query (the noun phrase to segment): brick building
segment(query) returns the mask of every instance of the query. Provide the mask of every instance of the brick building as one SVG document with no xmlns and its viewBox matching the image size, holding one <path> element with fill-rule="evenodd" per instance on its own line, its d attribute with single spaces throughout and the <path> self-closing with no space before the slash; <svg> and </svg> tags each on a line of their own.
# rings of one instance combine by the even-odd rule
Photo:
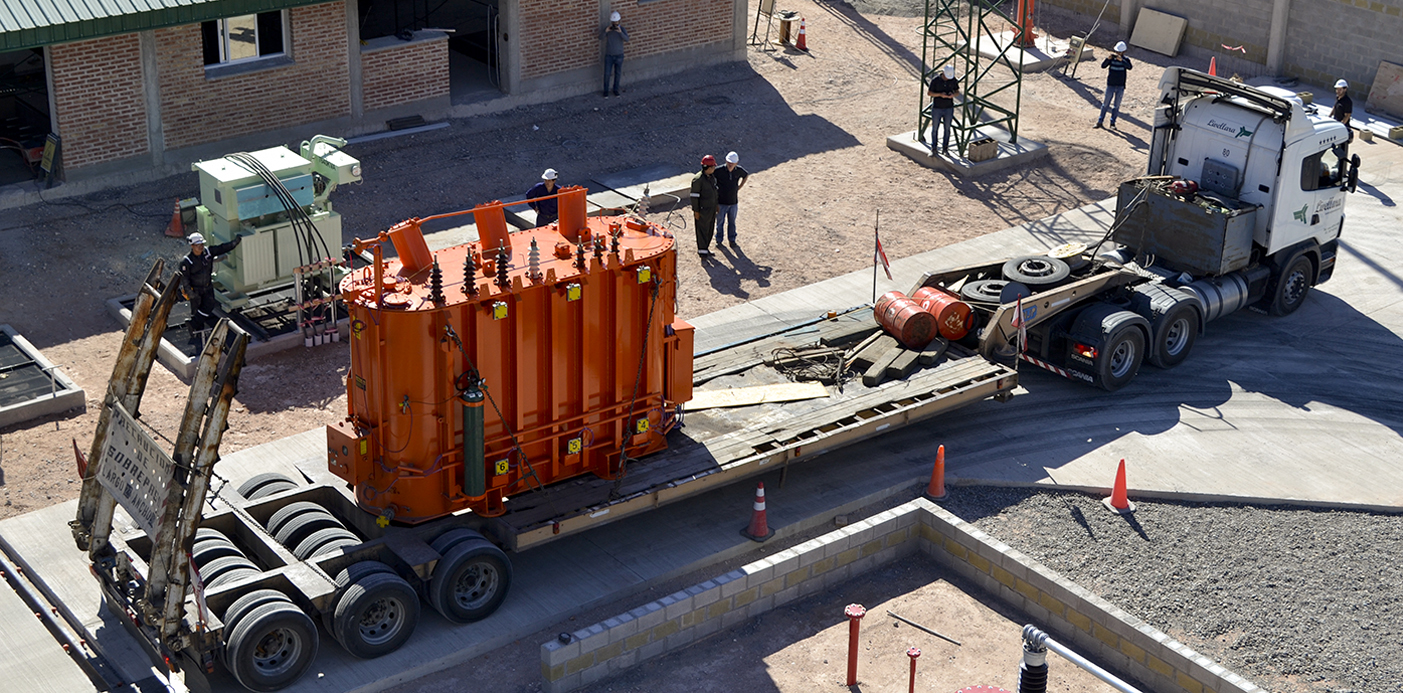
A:
<svg viewBox="0 0 1403 693">
<path fill-rule="evenodd" d="M 430 120 L 514 107 L 598 90 L 602 70 L 600 30 L 612 10 L 622 13 L 631 36 L 624 73 L 626 82 L 745 57 L 745 3 L 729 0 L 449 0 L 430 6 L 411 0 L 135 0 L 125 3 L 66 0 L 0 0 L 0 184 L 25 180 L 49 132 L 60 136 L 62 173 L 71 181 L 132 169 L 179 170 L 186 162 L 232 150 L 296 140 L 317 132 L 345 136 L 383 130 L 388 120 L 416 115 Z"/>
</svg>

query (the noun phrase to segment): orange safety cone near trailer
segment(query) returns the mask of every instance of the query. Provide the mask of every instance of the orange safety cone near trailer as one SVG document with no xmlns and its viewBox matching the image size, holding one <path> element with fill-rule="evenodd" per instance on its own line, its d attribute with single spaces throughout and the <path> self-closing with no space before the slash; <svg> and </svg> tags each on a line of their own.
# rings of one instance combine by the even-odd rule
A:
<svg viewBox="0 0 1403 693">
<path fill-rule="evenodd" d="M 1114 487 L 1111 496 L 1103 499 L 1103 504 L 1113 512 L 1121 515 L 1135 512 L 1135 506 L 1128 499 L 1127 492 L 1125 459 L 1121 459 L 1119 465 Z"/>
<path fill-rule="evenodd" d="M 768 528 L 765 496 L 763 482 L 759 482 L 757 486 L 753 508 L 752 518 L 747 528 L 741 531 L 742 535 L 754 541 L 761 542 L 773 536 L 773 531 Z"/>
<path fill-rule="evenodd" d="M 1216 65 L 1216 57 L 1211 57 L 1208 72 L 1209 75 L 1217 76 Z"/>
<path fill-rule="evenodd" d="M 944 445 L 939 445 L 937 454 L 928 488 L 926 495 L 933 500 L 944 500 L 947 496 L 944 480 L 945 472 L 945 456 Z"/>
<path fill-rule="evenodd" d="M 807 52 L 808 50 L 806 43 L 806 27 L 805 20 L 802 16 L 798 33 L 798 35 L 795 47 L 798 50 Z"/>
<path fill-rule="evenodd" d="M 165 231 L 165 236 L 175 238 L 179 238 L 185 236 L 181 215 L 180 202 L 177 198 L 174 208 L 173 215 Z"/>
</svg>

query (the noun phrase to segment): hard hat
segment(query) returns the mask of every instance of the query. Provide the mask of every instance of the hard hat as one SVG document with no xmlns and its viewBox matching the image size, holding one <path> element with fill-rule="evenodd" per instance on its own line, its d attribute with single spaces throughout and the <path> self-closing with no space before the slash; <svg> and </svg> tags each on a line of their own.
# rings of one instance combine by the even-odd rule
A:
<svg viewBox="0 0 1403 693">
<path fill-rule="evenodd" d="M 615 11 L 610 14 L 610 22 L 618 22 L 621 20 L 621 16 L 619 12 Z"/>
<path fill-rule="evenodd" d="M 954 65 L 946 65 L 943 72 L 946 79 L 953 79 L 955 76 L 955 69 Z"/>
<path fill-rule="evenodd" d="M 556 180 L 558 176 L 556 170 L 549 168 L 543 172 L 542 176 L 541 176 L 543 180 Z"/>
<path fill-rule="evenodd" d="M 736 152 L 732 151 L 727 154 L 725 158 L 727 163 L 739 163 L 739 157 Z"/>
<path fill-rule="evenodd" d="M 188 236 L 188 240 L 191 245 L 205 245 L 205 240 L 201 233 L 197 233 L 193 233 Z"/>
<path fill-rule="evenodd" d="M 1129 49 L 1127 45 L 1123 40 L 1114 45 L 1114 52 L 1124 52 Z"/>
<path fill-rule="evenodd" d="M 703 167 L 716 166 L 716 161 L 713 155 L 705 155 L 700 162 Z"/>
<path fill-rule="evenodd" d="M 1334 88 L 1339 89 L 1348 89 L 1348 85 L 1347 80 L 1341 79 L 1335 83 Z"/>
</svg>

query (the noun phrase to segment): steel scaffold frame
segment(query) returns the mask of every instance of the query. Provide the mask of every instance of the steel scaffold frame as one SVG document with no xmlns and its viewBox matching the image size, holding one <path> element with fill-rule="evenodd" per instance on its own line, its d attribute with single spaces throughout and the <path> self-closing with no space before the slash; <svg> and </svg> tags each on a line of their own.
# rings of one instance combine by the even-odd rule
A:
<svg viewBox="0 0 1403 693">
<path fill-rule="evenodd" d="M 1012 65 L 1007 59 L 1010 52 L 1018 49 L 1023 30 L 998 7 L 1003 3 L 986 0 L 926 0 L 923 29 L 922 74 L 918 87 L 917 140 L 923 141 L 932 124 L 927 89 L 931 79 L 947 64 L 955 64 L 961 92 L 957 105 L 952 132 L 959 154 L 963 157 L 978 128 L 1001 127 L 1009 132 L 1010 141 L 1016 143 L 1018 135 L 1018 115 L 1021 104 L 1021 69 L 1010 68 L 1011 79 L 993 71 L 1002 62 Z M 982 56 L 977 49 L 979 36 L 986 36 L 991 40 L 1007 27 L 1015 32 L 1012 40 L 1001 46 L 996 56 Z M 994 103 L 994 98 L 1009 91 L 1013 91 L 1013 109 Z M 968 8 L 965 16 L 961 16 L 962 7 Z M 936 143 L 931 141 L 932 153 Z"/>
</svg>

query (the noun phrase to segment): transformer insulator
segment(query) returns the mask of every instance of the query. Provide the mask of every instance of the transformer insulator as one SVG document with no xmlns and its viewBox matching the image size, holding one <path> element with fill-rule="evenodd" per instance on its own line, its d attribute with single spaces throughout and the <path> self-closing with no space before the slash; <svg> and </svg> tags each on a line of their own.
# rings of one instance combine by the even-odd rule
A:
<svg viewBox="0 0 1403 693">
<path fill-rule="evenodd" d="M 574 266 L 583 271 L 586 267 L 586 253 L 583 239 L 581 239 L 577 245 Z"/>
<path fill-rule="evenodd" d="M 430 273 L 430 301 L 436 305 L 444 304 L 445 300 L 443 293 L 443 275 L 435 254 Z"/>
<path fill-rule="evenodd" d="M 473 253 L 470 251 L 465 253 L 465 258 L 463 268 L 464 285 L 462 290 L 469 295 L 476 295 L 478 291 L 477 287 L 475 274 L 477 269 L 474 260 Z"/>
<path fill-rule="evenodd" d="M 602 261 L 605 250 L 604 242 L 602 237 L 596 236 L 593 240 L 593 254 L 595 259 Z"/>
<path fill-rule="evenodd" d="M 504 245 L 499 247 L 496 262 L 496 282 L 499 287 L 505 289 L 510 286 L 509 271 L 508 267 L 509 259 L 508 252 Z"/>
<path fill-rule="evenodd" d="M 614 255 L 618 255 L 620 252 L 620 245 L 621 247 L 620 237 L 622 233 L 621 228 L 620 230 L 612 234 L 611 239 L 610 252 Z"/>
<path fill-rule="evenodd" d="M 528 276 L 534 281 L 539 281 L 543 278 L 540 268 L 540 252 L 537 240 L 532 237 L 528 255 Z"/>
<path fill-rule="evenodd" d="M 1048 664 L 1031 666 L 1025 661 L 1020 667 L 1018 693 L 1046 693 L 1049 671 Z"/>
</svg>

